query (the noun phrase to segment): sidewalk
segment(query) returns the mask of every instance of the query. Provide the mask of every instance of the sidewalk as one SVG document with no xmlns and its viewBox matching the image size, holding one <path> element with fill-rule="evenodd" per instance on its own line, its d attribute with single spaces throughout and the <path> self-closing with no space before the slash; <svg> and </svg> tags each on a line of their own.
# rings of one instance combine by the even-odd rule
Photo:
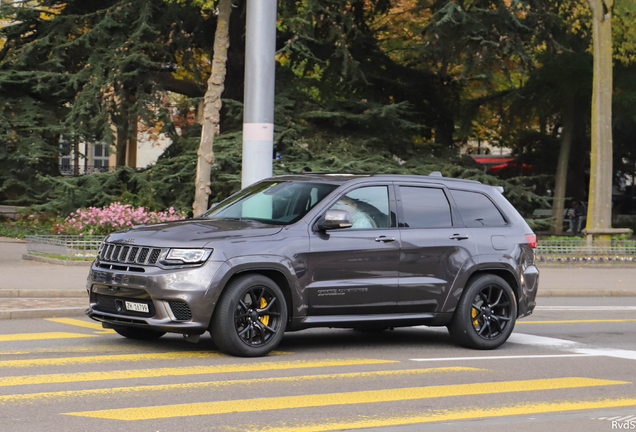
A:
<svg viewBox="0 0 636 432">
<path fill-rule="evenodd" d="M 26 253 L 26 245 L 23 241 L 0 237 L 0 319 L 37 318 L 54 317 L 81 316 L 88 305 L 86 282 L 89 266 L 66 266 L 22 260 L 22 255 Z M 540 270 L 539 296 L 562 297 L 628 297 L 636 296 L 636 265 L 592 266 L 565 266 L 543 265 Z"/>
<path fill-rule="evenodd" d="M 86 289 L 86 280 L 90 266 L 64 266 L 31 261 L 22 261 L 22 255 L 27 253 L 26 244 L 22 241 L 8 238 L 0 237 L 0 319 L 44 318 L 55 317 L 82 316 L 88 305 L 88 299 Z"/>
</svg>

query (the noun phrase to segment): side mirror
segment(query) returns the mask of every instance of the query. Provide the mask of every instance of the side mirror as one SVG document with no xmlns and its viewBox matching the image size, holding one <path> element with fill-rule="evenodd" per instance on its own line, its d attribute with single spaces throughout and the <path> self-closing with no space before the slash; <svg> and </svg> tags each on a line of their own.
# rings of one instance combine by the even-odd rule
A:
<svg viewBox="0 0 636 432">
<path fill-rule="evenodd" d="M 352 227 L 353 223 L 351 215 L 348 211 L 342 210 L 328 210 L 325 214 L 319 221 L 317 225 L 319 230 L 326 230 L 335 229 L 348 228 Z"/>
</svg>

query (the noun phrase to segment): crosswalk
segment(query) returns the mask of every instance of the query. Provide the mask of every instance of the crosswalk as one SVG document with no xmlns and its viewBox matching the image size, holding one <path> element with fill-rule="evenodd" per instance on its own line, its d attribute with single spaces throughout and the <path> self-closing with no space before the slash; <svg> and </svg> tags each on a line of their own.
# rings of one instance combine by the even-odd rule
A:
<svg viewBox="0 0 636 432">
<path fill-rule="evenodd" d="M 175 349 L 175 343 L 167 344 L 172 350 L 161 350 L 166 345 L 130 342 L 120 353 L 122 339 L 87 321 L 71 319 L 49 320 L 59 326 L 75 326 L 75 330 L 0 335 L 0 411 L 31 417 L 36 421 L 52 421 L 62 430 L 80 430 L 85 420 L 102 430 L 126 430 L 125 424 L 140 422 L 148 425 L 147 430 L 227 430 L 261 432 L 304 432 L 405 426 L 464 420 L 608 409 L 636 408 L 636 388 L 631 380 L 613 378 L 597 373 L 552 373 L 539 368 L 522 377 L 512 365 L 518 360 L 531 361 L 563 357 L 564 362 L 572 361 L 569 357 L 586 357 L 598 354 L 586 354 L 486 355 L 416 359 L 378 351 L 372 355 L 314 358 L 284 351 L 263 358 L 245 359 L 230 357 L 213 350 Z M 50 351 L 54 347 L 30 346 L 37 343 L 54 344 L 56 351 Z M 104 347 L 102 354 L 90 347 Z M 20 345 L 12 352 L 11 343 Z M 0 431 L 7 430 L 0 421 Z M 502 359 L 498 363 L 485 360 Z"/>
</svg>

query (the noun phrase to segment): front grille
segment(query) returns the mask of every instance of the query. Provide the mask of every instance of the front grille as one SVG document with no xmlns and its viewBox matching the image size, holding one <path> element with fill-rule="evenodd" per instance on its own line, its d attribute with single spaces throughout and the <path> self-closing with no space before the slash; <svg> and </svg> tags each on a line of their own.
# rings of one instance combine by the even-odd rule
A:
<svg viewBox="0 0 636 432">
<path fill-rule="evenodd" d="M 156 265 L 164 249 L 139 246 L 133 246 L 105 243 L 101 249 L 100 260 L 105 262 L 147 265 Z"/>
<path fill-rule="evenodd" d="M 139 249 L 138 247 L 133 247 L 131 250 L 129 255 L 127 259 L 127 262 L 135 262 Z"/>
<path fill-rule="evenodd" d="M 140 253 L 139 255 L 138 262 L 145 262 L 148 255 L 149 249 L 147 248 L 142 248 Z"/>
<path fill-rule="evenodd" d="M 97 304 L 93 308 L 94 310 L 104 312 L 128 316 L 147 317 L 147 318 L 154 317 L 156 313 L 156 309 L 152 300 L 114 296 L 110 296 L 94 293 L 93 296 L 93 302 Z M 130 311 L 125 309 L 125 302 L 127 301 L 138 303 L 143 303 L 148 305 L 149 311 L 148 313 L 136 311 Z"/>
<path fill-rule="evenodd" d="M 151 264 L 156 264 L 157 261 L 159 257 L 161 250 L 159 249 L 153 249 L 150 255 L 150 257 L 148 261 Z"/>
<path fill-rule="evenodd" d="M 192 314 L 190 309 L 187 303 L 182 301 L 168 301 L 173 314 L 176 320 L 184 321 L 188 321 L 192 319 Z"/>
<path fill-rule="evenodd" d="M 117 262 L 115 261 L 119 261 L 119 255 L 121 250 L 121 246 L 117 245 L 117 247 L 116 245 L 112 254 L 111 260 Z"/>
</svg>

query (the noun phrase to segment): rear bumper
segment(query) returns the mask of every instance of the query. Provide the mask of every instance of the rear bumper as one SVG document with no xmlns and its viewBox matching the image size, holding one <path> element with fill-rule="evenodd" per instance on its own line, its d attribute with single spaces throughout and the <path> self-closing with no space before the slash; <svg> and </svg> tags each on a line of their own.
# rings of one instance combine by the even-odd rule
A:
<svg viewBox="0 0 636 432">
<path fill-rule="evenodd" d="M 539 271 L 537 267 L 531 264 L 530 266 L 526 267 L 520 277 L 521 290 L 520 291 L 521 297 L 518 302 L 518 318 L 531 315 L 536 305 L 536 298 L 539 280 Z"/>
</svg>

